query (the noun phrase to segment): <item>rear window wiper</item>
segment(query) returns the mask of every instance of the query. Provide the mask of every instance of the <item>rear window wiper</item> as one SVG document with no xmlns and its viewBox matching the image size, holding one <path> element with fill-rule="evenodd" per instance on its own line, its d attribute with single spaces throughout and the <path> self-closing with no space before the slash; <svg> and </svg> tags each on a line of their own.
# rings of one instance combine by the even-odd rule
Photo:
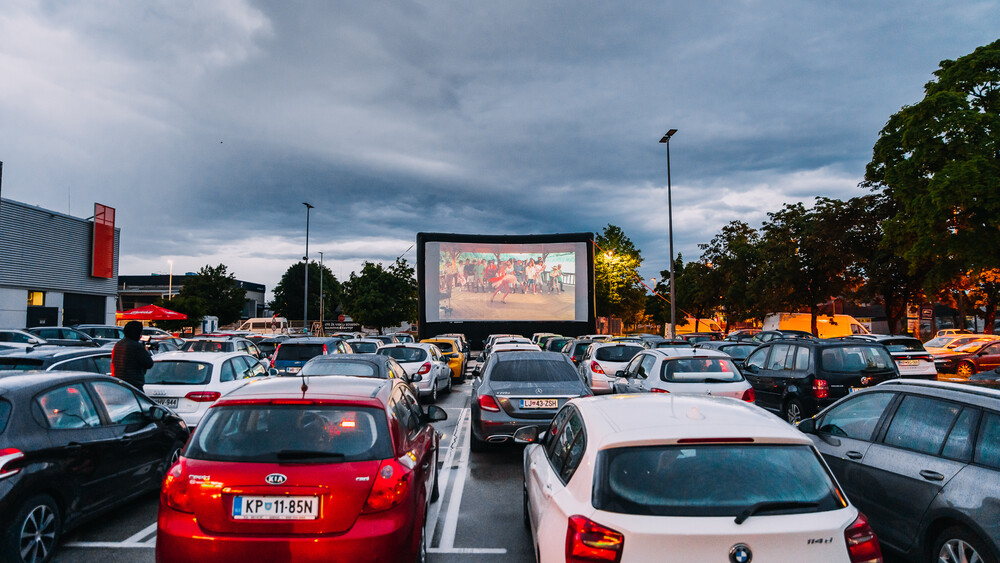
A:
<svg viewBox="0 0 1000 563">
<path fill-rule="evenodd" d="M 305 459 L 328 458 L 343 458 L 347 456 L 343 453 L 308 450 L 281 450 L 276 453 L 277 458 L 280 460 Z"/>
<path fill-rule="evenodd" d="M 754 504 L 737 515 L 734 521 L 737 524 L 741 524 L 751 516 L 761 512 L 775 511 L 817 507 L 820 504 L 816 502 L 796 501 L 765 501 Z"/>
</svg>

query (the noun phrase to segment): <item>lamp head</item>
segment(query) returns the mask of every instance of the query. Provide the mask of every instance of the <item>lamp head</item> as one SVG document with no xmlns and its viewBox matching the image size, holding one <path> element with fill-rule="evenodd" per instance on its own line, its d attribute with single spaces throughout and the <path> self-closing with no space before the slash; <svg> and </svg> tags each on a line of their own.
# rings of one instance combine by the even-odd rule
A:
<svg viewBox="0 0 1000 563">
<path fill-rule="evenodd" d="M 678 130 L 676 129 L 671 129 L 660 139 L 659 143 L 667 143 L 670 139 Z"/>
</svg>

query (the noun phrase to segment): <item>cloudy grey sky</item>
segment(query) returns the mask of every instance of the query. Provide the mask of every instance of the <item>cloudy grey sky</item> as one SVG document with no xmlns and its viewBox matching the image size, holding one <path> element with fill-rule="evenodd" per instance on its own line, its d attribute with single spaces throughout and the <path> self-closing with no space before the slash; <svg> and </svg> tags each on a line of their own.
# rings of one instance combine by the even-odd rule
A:
<svg viewBox="0 0 1000 563">
<path fill-rule="evenodd" d="M 288 266 L 304 254 L 305 201 L 312 203 L 309 250 L 343 280 L 366 260 L 416 259 L 411 246 L 418 231 L 500 234 L 600 231 L 608 223 L 622 227 L 643 252 L 647 279 L 668 265 L 665 150 L 657 141 L 668 128 L 680 129 L 671 143 L 675 246 L 690 261 L 723 224 L 738 218 L 755 226 L 785 202 L 854 196 L 879 130 L 893 112 L 920 99 L 940 60 L 957 58 L 1000 36 L 1000 4 L 996 1 L 820 2 L 800 1 L 601 2 L 579 1 L 386 1 L 118 0 L 60 1 L 4 0 L 0 16 L 0 145 L 4 197 L 88 218 L 96 201 L 117 208 L 122 237 L 120 274 L 166 273 L 173 259 L 175 274 L 224 262 L 238 278 L 274 286 Z"/>
</svg>

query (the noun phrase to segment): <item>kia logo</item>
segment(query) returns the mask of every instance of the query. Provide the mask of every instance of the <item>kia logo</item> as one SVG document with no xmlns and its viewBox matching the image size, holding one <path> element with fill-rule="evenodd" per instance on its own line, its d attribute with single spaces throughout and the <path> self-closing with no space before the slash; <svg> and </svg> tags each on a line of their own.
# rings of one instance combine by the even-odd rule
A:
<svg viewBox="0 0 1000 563">
<path fill-rule="evenodd" d="M 285 482 L 288 478 L 284 475 L 279 473 L 274 473 L 266 476 L 264 481 L 268 484 L 275 485 L 279 485 Z"/>
</svg>

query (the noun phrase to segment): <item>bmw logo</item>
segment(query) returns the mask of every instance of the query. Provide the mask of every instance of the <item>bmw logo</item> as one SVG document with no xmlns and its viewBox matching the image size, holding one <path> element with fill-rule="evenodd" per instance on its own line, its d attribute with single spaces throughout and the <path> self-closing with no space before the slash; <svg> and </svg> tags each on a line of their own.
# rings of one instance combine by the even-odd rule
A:
<svg viewBox="0 0 1000 563">
<path fill-rule="evenodd" d="M 265 483 L 272 485 L 279 485 L 284 483 L 288 479 L 285 475 L 278 473 L 273 473 L 265 476 Z"/>
<path fill-rule="evenodd" d="M 751 563 L 753 555 L 751 549 L 745 544 L 741 543 L 735 545 L 730 549 L 729 556 L 730 563 Z"/>
</svg>

